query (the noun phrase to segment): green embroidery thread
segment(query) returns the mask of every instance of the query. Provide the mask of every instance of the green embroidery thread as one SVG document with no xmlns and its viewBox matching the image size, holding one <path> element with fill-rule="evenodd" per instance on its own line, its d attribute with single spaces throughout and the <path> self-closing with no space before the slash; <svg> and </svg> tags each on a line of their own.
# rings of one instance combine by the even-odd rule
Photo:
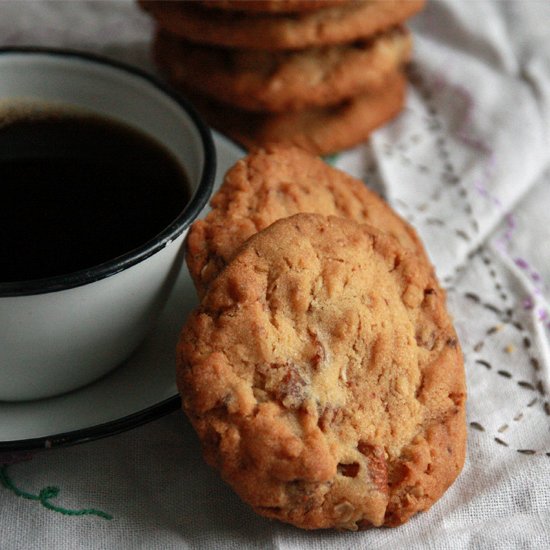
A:
<svg viewBox="0 0 550 550">
<path fill-rule="evenodd" d="M 50 510 L 70 516 L 95 515 L 104 519 L 109 520 L 113 519 L 113 516 L 105 512 L 95 509 L 90 509 L 70 510 L 54 505 L 49 501 L 59 495 L 60 488 L 48 486 L 41 490 L 37 496 L 22 490 L 15 486 L 8 474 L 8 465 L 4 464 L 0 469 L 0 483 L 7 489 L 13 492 L 16 496 L 31 500 L 40 502 L 41 505 Z"/>
</svg>

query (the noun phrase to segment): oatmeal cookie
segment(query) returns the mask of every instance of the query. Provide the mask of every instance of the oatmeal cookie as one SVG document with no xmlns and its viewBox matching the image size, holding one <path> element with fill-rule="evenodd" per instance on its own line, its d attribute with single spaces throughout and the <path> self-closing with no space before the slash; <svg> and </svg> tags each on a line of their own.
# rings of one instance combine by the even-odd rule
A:
<svg viewBox="0 0 550 550">
<path fill-rule="evenodd" d="M 367 140 L 372 132 L 398 115 L 403 108 L 406 94 L 406 78 L 400 73 L 396 73 L 378 92 L 359 95 L 336 105 L 325 107 L 318 107 L 283 113 L 265 113 L 245 111 L 213 100 L 187 89 L 179 88 L 193 103 L 209 124 L 250 150 L 274 143 L 298 146 L 312 153 L 322 155 L 333 153 L 352 147 Z"/>
<path fill-rule="evenodd" d="M 201 439 L 205 458 L 257 513 L 307 529 L 333 528 L 354 530 L 373 526 L 402 524 L 417 512 L 426 510 L 443 494 L 461 470 L 465 453 L 465 383 L 462 357 L 456 334 L 445 310 L 444 299 L 430 269 L 386 234 L 347 219 L 300 213 L 275 223 L 247 240 L 213 284 L 183 329 L 178 347 L 178 382 L 184 409 Z"/>
<path fill-rule="evenodd" d="M 304 13 L 292 14 L 253 14 L 207 9 L 196 3 L 148 0 L 139 0 L 139 4 L 155 19 L 160 27 L 171 33 L 189 41 L 227 47 L 265 50 L 298 49 L 314 46 L 345 43 L 371 36 L 400 24 L 422 9 L 426 0 L 360 0 Z"/>
<path fill-rule="evenodd" d="M 215 48 L 183 41 L 165 32 L 159 32 L 154 42 L 154 56 L 157 64 L 175 86 L 184 86 L 239 108 L 254 111 L 282 112 L 320 106 L 334 105 L 359 94 L 379 91 L 389 78 L 393 74 L 409 60 L 412 43 L 410 35 L 404 28 L 397 28 L 368 40 L 342 45 L 312 48 L 304 50 L 277 52 Z"/>
<path fill-rule="evenodd" d="M 394 212 L 378 195 L 366 187 L 363 182 L 329 165 L 319 158 L 295 147 L 272 146 L 259 150 L 238 161 L 226 174 L 223 184 L 211 200 L 212 209 L 205 219 L 196 221 L 192 226 L 187 237 L 186 261 L 200 296 L 247 238 L 280 219 L 299 213 L 314 213 L 338 216 L 369 224 L 393 236 L 406 248 L 414 252 L 420 261 L 429 262 L 425 250 L 414 229 Z"/>
</svg>

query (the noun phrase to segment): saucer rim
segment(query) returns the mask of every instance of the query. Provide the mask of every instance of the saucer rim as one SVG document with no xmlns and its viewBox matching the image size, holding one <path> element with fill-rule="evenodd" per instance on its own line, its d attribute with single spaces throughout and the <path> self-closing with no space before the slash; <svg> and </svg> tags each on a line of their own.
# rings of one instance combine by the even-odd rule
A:
<svg viewBox="0 0 550 550">
<path fill-rule="evenodd" d="M 44 450 L 93 441 L 125 432 L 165 416 L 179 409 L 181 401 L 178 394 L 139 411 L 114 420 L 88 427 L 58 434 L 34 438 L 0 442 L 0 453 L 26 452 L 31 451 Z"/>
</svg>

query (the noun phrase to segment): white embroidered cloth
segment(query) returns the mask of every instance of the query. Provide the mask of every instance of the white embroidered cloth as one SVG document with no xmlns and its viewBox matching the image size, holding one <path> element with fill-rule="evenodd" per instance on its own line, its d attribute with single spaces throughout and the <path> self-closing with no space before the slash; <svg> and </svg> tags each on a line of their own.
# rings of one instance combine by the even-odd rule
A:
<svg viewBox="0 0 550 550">
<path fill-rule="evenodd" d="M 202 461 L 195 436 L 181 413 L 176 413 L 135 430 L 84 445 L 42 452 L 29 460 L 9 466 L 11 488 L 0 487 L 0 545 L 2 549 L 36 548 L 145 549 L 194 548 L 330 549 L 387 548 L 550 548 L 550 171 L 550 3 L 542 0 L 432 2 L 411 24 L 417 36 L 407 106 L 399 118 L 373 136 L 371 143 L 338 156 L 337 165 L 364 179 L 419 229 L 445 287 L 465 354 L 469 396 L 468 403 L 469 445 L 467 462 L 461 477 L 432 509 L 399 528 L 353 533 L 305 532 L 255 516 Z M 3 0 L 0 4 L 0 44 L 61 46 L 93 51 L 152 70 L 147 54 L 151 35 L 151 22 L 130 2 L 36 2 Z M 47 486 L 59 486 L 59 494 L 44 492 L 45 501 L 66 509 L 93 508 L 113 517 L 110 521 L 99 515 L 66 516 L 23 496 L 37 495 Z"/>
</svg>

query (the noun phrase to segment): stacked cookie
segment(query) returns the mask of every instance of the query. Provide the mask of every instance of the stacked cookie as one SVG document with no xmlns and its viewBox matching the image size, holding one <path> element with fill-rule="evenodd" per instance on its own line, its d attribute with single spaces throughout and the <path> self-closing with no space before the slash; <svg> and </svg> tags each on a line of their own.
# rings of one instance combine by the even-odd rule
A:
<svg viewBox="0 0 550 550">
<path fill-rule="evenodd" d="M 241 159 L 227 174 L 221 188 L 212 199 L 209 216 L 193 225 L 187 240 L 187 262 L 202 302 L 184 326 L 178 346 L 178 381 L 183 407 L 201 439 L 205 458 L 256 512 L 306 529 L 333 528 L 356 530 L 373 526 L 401 524 L 439 498 L 460 472 L 465 456 L 465 383 L 462 356 L 456 334 L 445 308 L 445 298 L 422 245 L 414 230 L 361 182 L 333 168 L 301 149 L 272 146 Z"/>
<path fill-rule="evenodd" d="M 402 109 L 405 93 L 405 79 L 401 70 L 411 53 L 411 36 L 404 26 L 405 20 L 421 9 L 425 0 L 207 0 L 195 2 L 165 2 L 140 0 L 140 4 L 156 19 L 158 30 L 154 44 L 154 56 L 157 64 L 175 86 L 185 91 L 212 125 L 249 148 L 275 142 L 297 145 L 317 154 L 326 154 L 352 146 L 366 139 L 371 131 L 397 114 Z"/>
</svg>

